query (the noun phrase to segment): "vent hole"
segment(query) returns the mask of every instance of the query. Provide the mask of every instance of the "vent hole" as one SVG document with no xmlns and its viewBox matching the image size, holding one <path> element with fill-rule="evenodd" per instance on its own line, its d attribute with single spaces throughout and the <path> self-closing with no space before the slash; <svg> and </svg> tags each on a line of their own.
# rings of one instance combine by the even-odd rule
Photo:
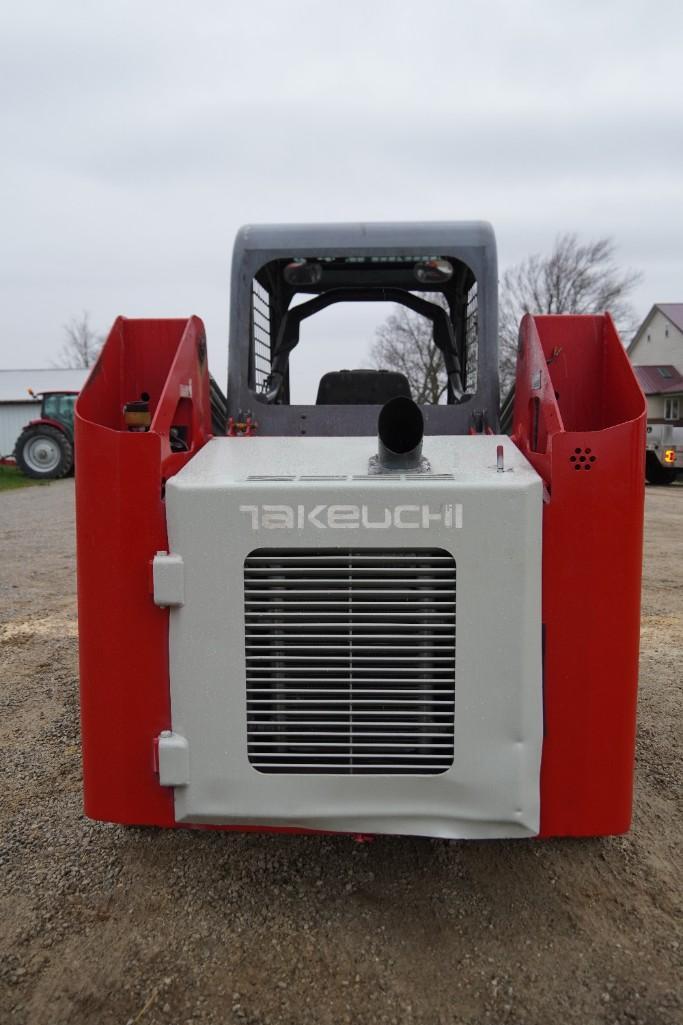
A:
<svg viewBox="0 0 683 1025">
<path fill-rule="evenodd" d="M 570 455 L 569 458 L 570 463 L 574 464 L 574 469 L 581 469 L 581 465 L 585 464 L 584 469 L 591 469 L 590 464 L 596 463 L 597 457 L 592 454 L 592 450 L 589 446 L 584 449 L 578 448 L 574 449 L 574 454 Z"/>
</svg>

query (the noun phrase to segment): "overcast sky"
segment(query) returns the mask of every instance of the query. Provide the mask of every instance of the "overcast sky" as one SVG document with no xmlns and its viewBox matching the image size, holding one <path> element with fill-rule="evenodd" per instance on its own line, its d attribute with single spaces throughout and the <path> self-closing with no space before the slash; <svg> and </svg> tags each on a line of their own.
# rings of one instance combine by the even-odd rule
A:
<svg viewBox="0 0 683 1025">
<path fill-rule="evenodd" d="M 64 323 L 84 309 L 103 333 L 119 312 L 129 316 L 202 315 L 207 326 L 211 370 L 223 382 L 226 364 L 230 253 L 236 228 L 244 222 L 485 218 L 496 228 L 501 268 L 549 247 L 560 231 L 614 236 L 621 261 L 645 274 L 633 300 L 641 316 L 654 301 L 683 301 L 683 5 L 673 0 L 553 3 L 366 0 L 235 3 L 229 0 L 35 1 L 2 4 L 0 23 L 1 162 L 2 210 L 0 367 L 47 367 L 61 346 Z M 368 323 L 345 321 L 355 352 L 370 345 L 373 333 Z"/>
</svg>

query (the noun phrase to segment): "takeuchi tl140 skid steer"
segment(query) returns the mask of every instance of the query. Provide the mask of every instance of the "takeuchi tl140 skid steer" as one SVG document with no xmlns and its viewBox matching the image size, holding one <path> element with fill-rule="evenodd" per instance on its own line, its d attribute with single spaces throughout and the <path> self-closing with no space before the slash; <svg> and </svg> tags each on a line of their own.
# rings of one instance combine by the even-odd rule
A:
<svg viewBox="0 0 683 1025">
<path fill-rule="evenodd" d="M 484 222 L 446 223 L 250 226 L 239 231 L 233 255 L 227 404 L 212 402 L 202 320 L 117 320 L 76 406 L 79 618 L 85 811 L 92 818 L 127 824 L 479 838 L 623 833 L 631 820 L 638 656 L 645 422 L 645 402 L 610 316 L 527 316 L 521 322 L 512 435 L 498 434 L 497 269 L 494 233 Z M 291 360 L 303 323 L 335 303 L 398 303 L 429 320 L 448 389 L 440 404 L 415 404 L 407 378 L 394 370 L 334 370 L 321 378 L 316 405 L 290 402 Z"/>
</svg>

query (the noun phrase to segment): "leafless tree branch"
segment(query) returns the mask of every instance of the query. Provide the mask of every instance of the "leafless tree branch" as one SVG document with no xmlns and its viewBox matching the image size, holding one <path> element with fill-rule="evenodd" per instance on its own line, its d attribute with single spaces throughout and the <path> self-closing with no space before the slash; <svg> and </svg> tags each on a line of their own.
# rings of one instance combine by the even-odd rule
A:
<svg viewBox="0 0 683 1025">
<path fill-rule="evenodd" d="M 609 236 L 582 243 L 575 234 L 566 233 L 557 237 L 552 251 L 547 257 L 535 254 L 505 272 L 501 280 L 499 314 L 499 350 L 501 389 L 503 395 L 513 382 L 520 321 L 525 313 L 560 314 L 588 314 L 610 312 L 622 337 L 627 337 L 635 330 L 636 321 L 629 297 L 642 275 L 632 270 L 621 270 L 615 258 L 616 246 Z"/>
<path fill-rule="evenodd" d="M 431 322 L 403 306 L 397 306 L 384 323 L 377 328 L 375 341 L 370 352 L 372 365 L 378 369 L 398 370 L 408 378 L 414 399 L 419 403 L 437 404 L 447 390 L 447 378 L 442 356 L 433 343 L 433 330 Z M 444 306 L 444 298 L 438 293 L 424 295 L 426 299 Z"/>
<path fill-rule="evenodd" d="M 53 366 L 63 368 L 88 368 L 94 364 L 102 347 L 104 339 L 91 328 L 89 322 L 89 314 L 84 311 L 80 317 L 73 317 L 68 324 L 63 327 L 65 339 L 57 357 L 53 362 Z"/>
<path fill-rule="evenodd" d="M 516 364 L 519 325 L 524 313 L 561 314 L 586 314 L 610 312 L 622 337 L 627 337 L 635 330 L 636 324 L 629 297 L 641 278 L 640 273 L 620 268 L 615 257 L 615 243 L 607 236 L 583 243 L 576 234 L 566 233 L 557 237 L 550 255 L 533 254 L 504 273 L 500 286 L 499 311 L 499 364 L 502 395 L 506 393 L 513 382 Z M 447 379 L 441 355 L 433 344 L 431 324 L 424 318 L 401 306 L 377 329 L 371 356 L 373 367 L 402 371 L 409 380 L 414 397 L 418 402 L 438 403 L 446 391 Z M 437 293 L 427 296 L 432 301 L 444 304 L 443 296 Z"/>
</svg>

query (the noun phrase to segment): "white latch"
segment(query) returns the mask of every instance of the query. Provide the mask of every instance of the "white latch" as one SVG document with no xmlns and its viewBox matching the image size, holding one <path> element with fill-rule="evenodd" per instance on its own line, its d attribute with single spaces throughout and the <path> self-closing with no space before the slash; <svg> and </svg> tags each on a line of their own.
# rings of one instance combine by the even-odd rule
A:
<svg viewBox="0 0 683 1025">
<path fill-rule="evenodd" d="M 158 552 L 153 559 L 153 585 L 154 601 L 157 606 L 164 607 L 182 606 L 184 602 L 184 567 L 181 555 Z"/>
<path fill-rule="evenodd" d="M 181 735 L 171 731 L 161 731 L 158 740 L 158 759 L 159 781 L 162 786 L 180 786 L 188 784 L 190 777 L 189 768 L 189 744 L 187 739 Z"/>
</svg>

